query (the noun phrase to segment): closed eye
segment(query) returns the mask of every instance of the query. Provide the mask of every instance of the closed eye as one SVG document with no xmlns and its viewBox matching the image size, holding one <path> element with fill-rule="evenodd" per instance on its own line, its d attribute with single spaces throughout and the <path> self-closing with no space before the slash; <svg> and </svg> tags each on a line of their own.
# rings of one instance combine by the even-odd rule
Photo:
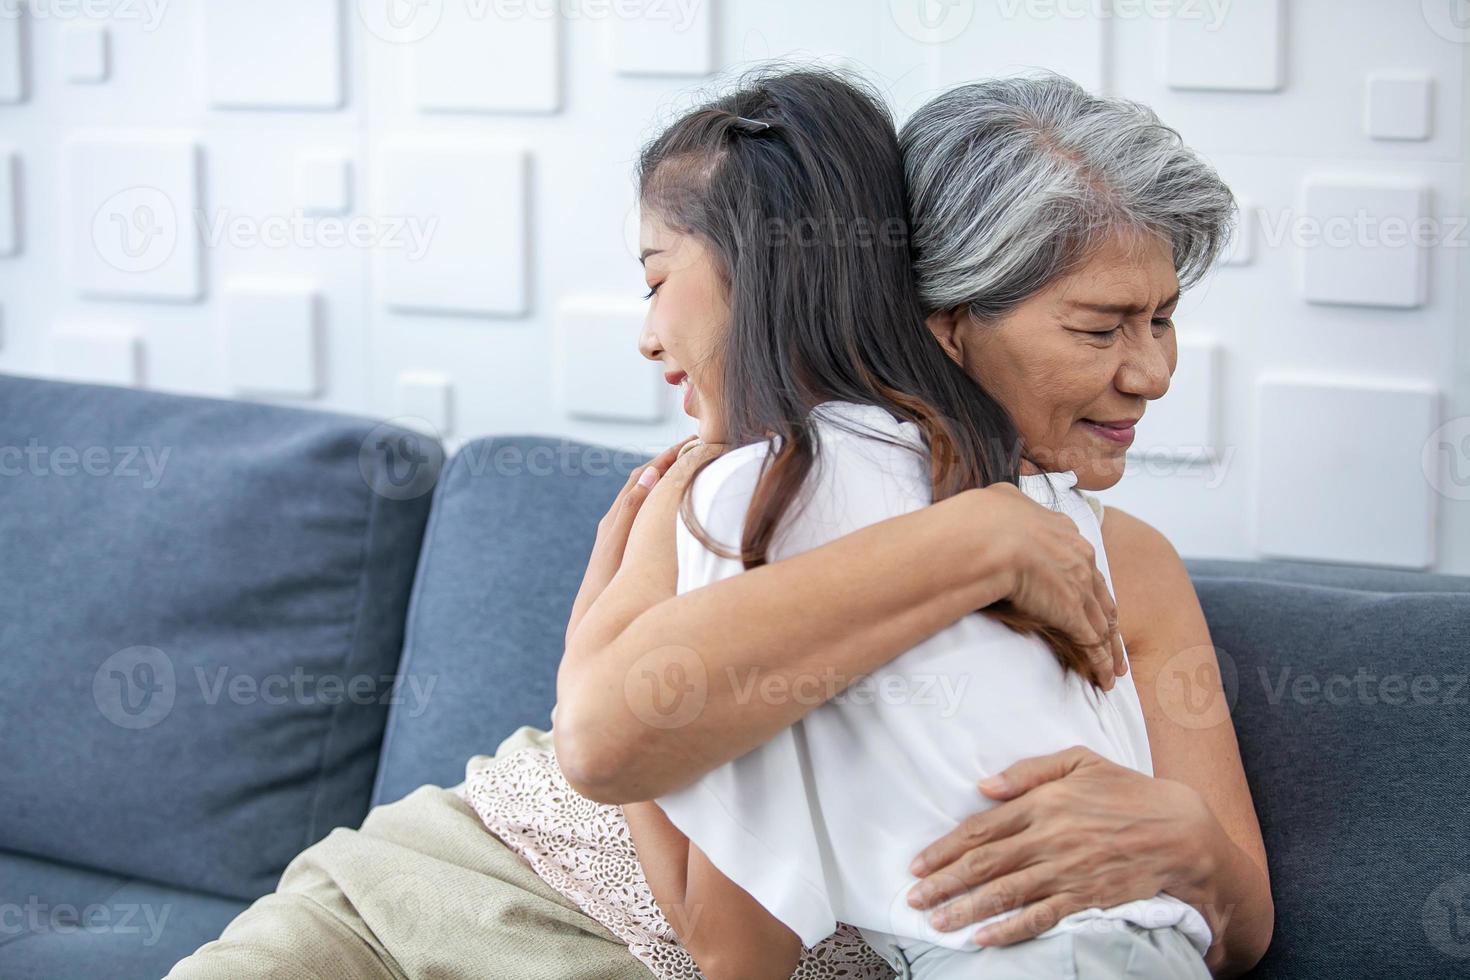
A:
<svg viewBox="0 0 1470 980">
<path fill-rule="evenodd" d="M 647 300 L 651 299 L 657 292 L 662 283 L 658 283 L 651 286 L 643 298 Z"/>
</svg>

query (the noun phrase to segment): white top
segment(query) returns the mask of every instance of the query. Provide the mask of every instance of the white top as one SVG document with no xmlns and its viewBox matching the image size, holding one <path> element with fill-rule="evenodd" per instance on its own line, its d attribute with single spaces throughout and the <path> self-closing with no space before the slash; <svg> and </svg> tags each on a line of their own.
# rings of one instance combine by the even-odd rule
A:
<svg viewBox="0 0 1470 980">
<path fill-rule="evenodd" d="M 967 950 L 979 925 L 940 934 L 905 899 L 916 879 L 906 869 L 918 852 L 971 814 L 995 804 L 980 794 L 975 783 L 1021 759 L 1082 745 L 1123 766 L 1153 774 L 1145 725 L 1131 672 L 1106 693 L 1061 668 L 1050 648 L 1035 636 L 1021 636 L 987 615 L 973 614 L 941 631 L 843 692 L 773 739 L 679 791 L 656 800 L 677 827 L 721 869 L 811 947 L 845 922 L 867 931 Z M 768 560 L 785 559 L 881 520 L 915 510 L 931 502 L 927 461 L 918 427 L 876 407 L 829 401 L 813 412 L 818 454 L 801 496 L 784 515 Z M 694 515 L 713 540 L 737 551 L 746 514 L 768 447 L 756 443 L 730 451 L 702 470 L 692 487 Z M 1085 910 L 1063 919 L 1047 935 L 1098 918 L 1124 919 L 1147 928 L 1178 926 L 1204 954 L 1211 932 L 1197 910 L 1163 894 L 1114 908 Z M 1076 486 L 1074 472 L 1021 476 L 1021 490 L 1047 507 L 1070 515 L 1095 548 L 1100 569 L 1111 586 L 1098 517 Z M 706 550 L 681 519 L 677 527 L 679 593 L 740 573 L 741 564 Z M 813 696 L 829 679 L 813 678 L 784 692 L 761 687 L 760 678 L 733 679 L 750 697 Z"/>
</svg>

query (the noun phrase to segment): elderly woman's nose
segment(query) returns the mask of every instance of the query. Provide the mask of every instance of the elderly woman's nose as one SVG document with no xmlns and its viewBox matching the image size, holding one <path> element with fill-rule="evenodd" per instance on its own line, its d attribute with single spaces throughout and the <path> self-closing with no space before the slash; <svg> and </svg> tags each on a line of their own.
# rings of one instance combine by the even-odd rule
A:
<svg viewBox="0 0 1470 980">
<path fill-rule="evenodd" d="M 1123 391 L 1149 399 L 1161 398 L 1168 390 L 1173 364 L 1170 351 L 1159 339 L 1151 337 L 1129 347 L 1119 371 L 1118 385 Z"/>
<path fill-rule="evenodd" d="M 642 355 L 651 360 L 659 360 L 664 351 L 651 325 L 645 322 L 640 332 L 638 340 L 638 347 Z"/>
</svg>

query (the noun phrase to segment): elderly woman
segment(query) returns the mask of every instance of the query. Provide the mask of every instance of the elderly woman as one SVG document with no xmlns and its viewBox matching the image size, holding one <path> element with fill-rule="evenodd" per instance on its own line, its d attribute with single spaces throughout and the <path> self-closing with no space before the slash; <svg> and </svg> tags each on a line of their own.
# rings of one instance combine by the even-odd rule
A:
<svg viewBox="0 0 1470 980">
<path fill-rule="evenodd" d="M 1024 911 L 985 928 L 979 940 L 994 947 L 1041 935 L 1068 914 L 1169 894 L 1203 915 L 1214 941 L 1204 961 L 1217 976 L 1243 972 L 1259 959 L 1270 939 L 1273 913 L 1263 849 L 1231 727 L 1192 728 L 1164 674 L 1174 656 L 1209 654 L 1209 634 L 1185 569 L 1166 539 L 1137 519 L 1110 507 L 1100 527 L 1106 563 L 1072 523 L 1005 482 L 963 492 L 803 553 L 673 597 L 619 572 L 673 533 L 677 504 L 704 451 L 678 456 L 674 448 L 634 475 L 603 521 L 572 615 L 558 685 L 554 740 L 520 732 L 456 791 L 425 787 L 306 850 L 287 868 L 279 886 L 169 975 L 177 980 L 254 976 L 378 977 L 511 975 L 548 980 L 697 976 L 695 965 L 658 909 L 629 831 L 658 799 L 770 741 L 844 688 L 976 610 L 1004 604 L 1015 622 L 1045 623 L 1066 646 L 1086 649 L 1103 688 L 1130 671 L 1145 721 L 1152 776 L 1080 749 L 1019 761 L 979 786 L 995 802 L 914 856 L 913 906 L 933 910 L 936 929 L 958 930 L 1016 908 Z M 1180 293 L 1217 255 L 1234 207 L 1229 190 L 1149 110 L 1129 102 L 1091 97 L 1065 78 L 1048 76 L 964 85 L 923 107 L 902 132 L 919 285 L 936 345 L 1011 416 L 1026 458 L 1044 471 L 1072 471 L 1081 490 L 1102 490 L 1120 479 L 1133 424 L 1166 389 L 1176 360 L 1171 314 Z M 795 976 L 887 977 L 889 967 L 845 928 L 804 954 Z M 663 360 L 665 335 L 646 327 L 643 353 Z M 896 186 L 899 166 L 891 127 L 885 145 Z M 777 137 L 762 152 L 794 152 Z M 931 343 L 916 315 L 914 342 Z M 1110 567 L 1116 602 L 1097 566 Z M 763 123 L 739 119 L 757 137 Z"/>
<path fill-rule="evenodd" d="M 1215 938 L 1206 962 L 1218 976 L 1242 972 L 1259 960 L 1271 938 L 1273 911 L 1263 846 L 1231 726 L 1191 727 L 1182 689 L 1166 682 L 1171 660 L 1213 664 L 1209 633 L 1185 567 L 1164 536 L 1128 513 L 1108 507 L 1101 528 L 1116 595 L 1116 622 L 1097 622 L 1111 604 L 1076 560 L 1085 543 L 1011 486 L 997 484 L 870 527 L 818 549 L 652 605 L 635 616 L 589 614 L 571 634 L 560 677 L 555 737 L 561 769 L 581 794 L 610 803 L 632 803 L 666 795 L 800 721 L 818 703 L 969 612 L 1005 600 L 1065 629 L 1106 656 L 1117 656 L 1110 630 L 1120 631 L 1145 714 L 1154 773 L 1149 777 L 1079 748 L 1021 762 L 979 788 L 1002 804 L 978 814 L 916 856 L 912 901 L 950 931 L 1007 910 L 1026 909 L 976 937 L 987 944 L 1011 943 L 1040 934 L 1068 914 L 1168 892 L 1202 912 Z M 935 339 L 1010 412 L 1030 458 L 1047 470 L 1075 472 L 1080 490 L 1113 487 L 1146 404 L 1166 393 L 1177 359 L 1173 315 L 1182 288 L 1203 273 L 1226 235 L 1233 208 L 1231 192 L 1151 111 L 1127 101 L 1094 97 L 1059 76 L 987 81 L 950 90 L 919 110 L 902 130 L 920 287 Z M 658 724 L 628 677 L 665 677 L 688 684 L 690 650 L 698 651 L 700 709 L 675 725 Z M 632 482 L 603 523 L 588 576 L 593 581 L 615 566 L 648 487 Z M 752 679 L 789 697 L 749 697 Z M 667 475 L 686 478 L 682 462 Z"/>
</svg>

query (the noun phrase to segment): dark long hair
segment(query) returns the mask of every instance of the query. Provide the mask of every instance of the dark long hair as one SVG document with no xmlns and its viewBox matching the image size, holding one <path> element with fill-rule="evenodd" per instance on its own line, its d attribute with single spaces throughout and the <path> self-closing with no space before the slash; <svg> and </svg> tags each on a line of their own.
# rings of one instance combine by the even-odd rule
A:
<svg viewBox="0 0 1470 980">
<path fill-rule="evenodd" d="M 917 425 L 927 448 L 933 501 L 997 482 L 1019 483 L 1020 439 L 1007 411 L 941 349 L 926 325 L 912 268 L 904 174 L 894 123 L 883 102 L 862 83 L 832 70 L 763 68 L 744 78 L 737 89 L 683 115 L 645 148 L 638 164 L 640 203 L 676 231 L 696 236 L 707 246 L 728 290 L 729 324 L 715 350 L 723 368 L 720 406 L 731 446 L 769 440 L 772 445 L 751 501 L 738 555 L 730 554 L 698 525 L 687 494 L 681 511 L 704 545 L 752 567 L 764 564 L 780 521 L 813 467 L 817 446 L 808 413 L 829 399 L 876 406 Z M 1016 631 L 1041 635 L 1064 666 L 1092 676 L 1086 653 L 1063 635 L 1001 603 L 985 609 Z"/>
</svg>

